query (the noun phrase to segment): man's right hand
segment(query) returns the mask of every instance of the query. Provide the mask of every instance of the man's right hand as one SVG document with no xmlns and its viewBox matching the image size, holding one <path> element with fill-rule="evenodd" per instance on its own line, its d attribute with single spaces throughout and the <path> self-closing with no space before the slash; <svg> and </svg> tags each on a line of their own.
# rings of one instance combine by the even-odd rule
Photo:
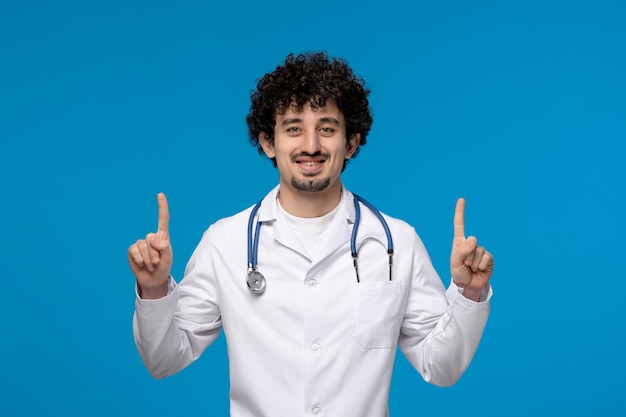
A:
<svg viewBox="0 0 626 417">
<path fill-rule="evenodd" d="M 128 258 L 131 270 L 136 278 L 140 297 L 144 299 L 154 299 L 161 298 L 167 295 L 168 285 L 173 259 L 173 253 L 169 237 L 169 212 L 167 200 L 165 194 L 161 193 L 157 194 L 158 208 L 158 225 L 156 233 L 149 233 L 143 240 L 142 238 L 128 248 Z"/>
</svg>

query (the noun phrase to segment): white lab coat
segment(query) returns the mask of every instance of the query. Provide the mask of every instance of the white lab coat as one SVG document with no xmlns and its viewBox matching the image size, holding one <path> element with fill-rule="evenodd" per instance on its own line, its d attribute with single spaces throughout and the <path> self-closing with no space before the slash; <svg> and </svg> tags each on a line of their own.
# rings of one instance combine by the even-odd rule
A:
<svg viewBox="0 0 626 417">
<path fill-rule="evenodd" d="M 397 346 L 426 381 L 443 386 L 454 384 L 468 366 L 480 340 L 489 312 L 490 290 L 484 302 L 476 303 L 463 297 L 453 283 L 446 291 L 414 229 L 402 221 L 386 216 L 394 241 L 393 280 L 389 281 L 386 236 L 378 219 L 362 205 L 358 239 L 360 284 L 356 280 L 349 244 L 355 213 L 352 194 L 344 188 L 339 208 L 315 257 L 311 259 L 289 227 L 280 220 L 276 186 L 264 199 L 258 214 L 261 225 L 258 254 L 258 269 L 267 278 L 267 289 L 263 295 L 253 294 L 246 286 L 247 260 L 247 225 L 251 208 L 215 223 L 207 230 L 187 265 L 185 276 L 177 286 L 172 279 L 168 296 L 159 300 L 142 300 L 137 296 L 134 323 L 135 341 L 141 356 L 152 375 L 158 379 L 174 374 L 191 363 L 224 331 L 228 348 L 231 390 L 231 416 L 236 417 L 320 416 L 341 417 L 382 417 L 388 415 L 388 397 L 395 354 Z"/>
</svg>

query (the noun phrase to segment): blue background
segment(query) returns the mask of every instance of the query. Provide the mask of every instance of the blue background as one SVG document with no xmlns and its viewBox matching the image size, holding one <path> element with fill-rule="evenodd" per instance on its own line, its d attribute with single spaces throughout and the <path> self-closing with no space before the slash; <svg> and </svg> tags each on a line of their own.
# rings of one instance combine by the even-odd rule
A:
<svg viewBox="0 0 626 417">
<path fill-rule="evenodd" d="M 0 5 L 0 257 L 2 262 L 0 312 L 0 416 L 86 415 L 228 415 L 227 361 L 223 336 L 193 365 L 172 378 L 155 382 L 144 368 L 132 342 L 131 319 L 134 306 L 134 283 L 126 261 L 127 246 L 156 227 L 156 192 L 168 193 L 176 277 L 181 277 L 187 259 L 209 223 L 251 205 L 277 182 L 277 172 L 247 142 L 245 120 L 256 79 L 277 66 L 290 51 L 326 50 L 333 56 L 344 57 L 369 84 L 375 121 L 368 143 L 344 173 L 344 183 L 386 212 L 414 224 L 427 246 L 436 267 L 447 284 L 454 204 L 458 196 L 467 197 L 466 230 L 496 255 L 491 317 L 474 362 L 457 385 L 445 389 L 429 386 L 399 354 L 390 399 L 391 416 L 526 416 L 549 411 L 564 415 L 624 415 L 625 330 L 624 299 L 624 240 L 626 105 L 626 3 L 621 1 L 411 1 L 299 3 L 295 2 L 110 1 L 106 2 L 3 1 Z"/>
</svg>

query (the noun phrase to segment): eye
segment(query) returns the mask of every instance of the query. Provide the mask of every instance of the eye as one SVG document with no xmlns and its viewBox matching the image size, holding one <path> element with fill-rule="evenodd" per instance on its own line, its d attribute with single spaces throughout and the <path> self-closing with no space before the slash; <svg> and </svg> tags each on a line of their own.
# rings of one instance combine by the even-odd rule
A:
<svg viewBox="0 0 626 417">
<path fill-rule="evenodd" d="M 331 127 L 323 127 L 318 130 L 323 134 L 328 135 L 332 135 L 335 131 L 335 129 Z"/>
<path fill-rule="evenodd" d="M 291 135 L 295 135 L 299 133 L 300 133 L 300 128 L 296 126 L 291 126 L 286 129 L 286 132 Z"/>
</svg>

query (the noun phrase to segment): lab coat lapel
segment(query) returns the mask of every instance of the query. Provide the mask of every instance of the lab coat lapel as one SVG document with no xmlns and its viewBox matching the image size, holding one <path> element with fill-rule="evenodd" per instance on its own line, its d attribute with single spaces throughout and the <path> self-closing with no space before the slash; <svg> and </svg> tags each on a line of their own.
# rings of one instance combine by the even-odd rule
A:
<svg viewBox="0 0 626 417">
<path fill-rule="evenodd" d="M 286 247 L 291 249 L 296 252 L 310 260 L 308 253 L 291 228 L 289 226 L 286 221 L 282 220 L 278 220 L 273 222 L 273 235 L 275 240 L 280 244 Z"/>
<path fill-rule="evenodd" d="M 264 199 L 259 212 L 259 220 L 264 222 L 263 228 L 270 229 L 273 237 L 275 241 L 307 258 L 310 257 L 300 241 L 288 225 L 286 221 L 280 219 L 277 199 L 279 188 L 277 185 Z"/>
<path fill-rule="evenodd" d="M 345 217 L 341 216 L 337 215 L 330 224 L 322 244 L 313 260 L 316 263 L 321 261 L 347 243 L 350 239 L 351 228 Z"/>
<path fill-rule="evenodd" d="M 383 247 L 387 247 L 387 238 L 383 227 L 379 220 L 368 208 L 361 204 L 360 209 L 361 214 L 356 237 L 356 246 L 357 252 L 366 240 L 373 239 L 377 240 Z M 329 239 L 336 239 L 336 244 L 332 250 L 326 253 L 326 256 L 339 247 L 351 240 L 355 219 L 354 195 L 344 188 L 342 196 L 343 223 L 337 222 L 334 236 L 329 235 Z"/>
<path fill-rule="evenodd" d="M 334 252 L 350 241 L 352 226 L 354 218 L 354 208 L 352 205 L 352 194 L 344 188 L 342 194 L 340 205 L 341 206 L 330 224 L 325 237 L 313 261 L 314 264 L 320 262 Z"/>
</svg>

